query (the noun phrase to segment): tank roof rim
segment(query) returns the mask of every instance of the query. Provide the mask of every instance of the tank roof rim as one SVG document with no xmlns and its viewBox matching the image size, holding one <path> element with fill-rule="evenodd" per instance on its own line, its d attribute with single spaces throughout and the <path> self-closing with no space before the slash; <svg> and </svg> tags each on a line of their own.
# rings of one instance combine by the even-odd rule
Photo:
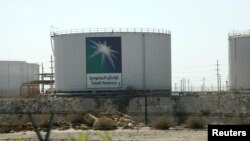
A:
<svg viewBox="0 0 250 141">
<path fill-rule="evenodd" d="M 59 35 L 63 35 L 78 34 L 93 33 L 91 34 L 102 33 L 147 33 L 162 34 L 171 35 L 171 31 L 166 29 L 152 28 L 86 28 L 84 29 L 75 29 L 63 30 L 53 29 L 50 31 L 51 37 L 53 37 Z"/>
</svg>

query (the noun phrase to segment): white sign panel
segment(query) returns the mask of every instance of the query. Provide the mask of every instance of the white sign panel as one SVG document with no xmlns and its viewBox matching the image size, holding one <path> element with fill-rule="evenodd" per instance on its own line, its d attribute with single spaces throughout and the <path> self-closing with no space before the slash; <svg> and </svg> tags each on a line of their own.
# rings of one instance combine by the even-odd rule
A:
<svg viewBox="0 0 250 141">
<path fill-rule="evenodd" d="M 114 88 L 121 87 L 121 73 L 101 73 L 99 74 L 87 74 L 87 87 L 90 88 Z"/>
<path fill-rule="evenodd" d="M 87 88 L 118 88 L 122 87 L 122 83 L 121 85 L 122 79 L 121 75 L 122 73 L 122 66 L 121 37 L 87 37 L 86 40 L 86 64 L 87 84 Z"/>
</svg>

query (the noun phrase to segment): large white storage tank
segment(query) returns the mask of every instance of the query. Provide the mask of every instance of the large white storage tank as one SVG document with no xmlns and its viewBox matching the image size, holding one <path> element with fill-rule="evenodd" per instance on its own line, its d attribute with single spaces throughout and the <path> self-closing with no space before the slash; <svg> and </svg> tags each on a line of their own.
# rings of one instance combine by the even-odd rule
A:
<svg viewBox="0 0 250 141">
<path fill-rule="evenodd" d="M 250 43 L 250 29 L 249 31 L 237 32 L 229 33 L 229 77 L 230 89 L 233 90 L 250 90 Z"/>
<path fill-rule="evenodd" d="M 63 32 L 52 32 L 52 39 L 54 47 L 55 63 L 55 87 L 57 92 L 71 92 L 78 91 L 101 90 L 124 90 L 128 88 L 132 88 L 138 90 L 164 90 L 171 91 L 171 35 L 169 31 L 165 30 L 134 29 L 131 31 L 128 29 L 124 30 L 120 29 L 103 29 L 101 32 L 100 29 L 95 31 L 92 30 Z"/>
<path fill-rule="evenodd" d="M 36 80 L 39 80 L 39 75 L 38 77 L 39 71 L 39 64 L 27 63 L 23 61 L 0 61 L 0 94 L 3 95 L 18 95 L 19 93 L 20 87 L 22 83 L 25 83 Z"/>
</svg>

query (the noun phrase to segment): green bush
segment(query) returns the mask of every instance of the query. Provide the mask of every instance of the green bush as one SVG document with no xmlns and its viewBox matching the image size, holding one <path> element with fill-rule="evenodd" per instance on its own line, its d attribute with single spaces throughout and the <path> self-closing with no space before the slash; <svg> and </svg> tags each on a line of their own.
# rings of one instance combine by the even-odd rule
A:
<svg viewBox="0 0 250 141">
<path fill-rule="evenodd" d="M 107 132 L 103 133 L 100 133 L 98 134 L 99 136 L 102 140 L 103 141 L 112 141 L 112 133 L 110 132 L 107 133 Z"/>
<path fill-rule="evenodd" d="M 100 141 L 112 141 L 112 133 L 110 132 L 107 133 L 107 132 L 103 133 L 100 133 L 98 134 L 100 139 L 102 140 Z M 86 141 L 90 140 L 88 139 L 89 133 L 85 133 L 84 135 L 84 133 L 80 133 L 79 137 L 79 141 Z M 72 141 L 78 141 L 76 138 L 72 137 L 71 140 Z"/>
</svg>

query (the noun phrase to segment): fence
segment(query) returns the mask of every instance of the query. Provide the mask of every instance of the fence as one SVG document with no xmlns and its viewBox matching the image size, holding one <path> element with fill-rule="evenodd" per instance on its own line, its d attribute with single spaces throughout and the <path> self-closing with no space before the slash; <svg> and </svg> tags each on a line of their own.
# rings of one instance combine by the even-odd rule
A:
<svg viewBox="0 0 250 141">
<path fill-rule="evenodd" d="M 142 126 L 147 126 L 159 117 L 165 117 L 172 118 L 177 125 L 185 124 L 190 117 L 206 118 L 208 123 L 219 123 L 248 122 L 250 118 L 250 114 L 247 101 L 250 96 L 242 95 L 231 95 L 229 94 L 213 96 L 209 95 L 205 100 L 203 96 L 177 96 L 150 94 L 134 94 L 120 95 L 94 95 L 71 97 L 58 97 L 54 95 L 36 97 L 28 99 L 17 99 L 19 98 L 4 100 L 0 100 L 0 124 L 2 132 L 8 132 L 12 130 L 34 129 L 32 126 L 31 121 L 36 123 L 36 127 L 39 127 L 45 131 L 49 125 L 51 130 L 52 128 L 61 129 L 67 129 L 71 128 L 78 129 L 89 129 L 92 127 L 87 125 L 83 117 L 86 113 L 90 113 L 98 117 L 106 116 L 116 121 L 116 124 L 124 122 L 128 125 L 130 123 L 134 124 L 131 126 L 123 126 L 127 128 L 139 128 Z M 223 98 L 227 101 L 227 97 L 233 100 L 225 105 Z M 227 104 L 232 105 L 237 109 L 226 108 Z M 209 106 L 207 103 L 214 103 Z M 243 104 L 240 106 L 234 103 Z M 47 120 L 51 121 L 53 117 L 53 123 Z M 203 107 L 209 108 L 204 110 Z"/>
<path fill-rule="evenodd" d="M 243 37 L 250 36 L 250 30 L 245 30 L 247 31 L 233 31 L 228 34 L 229 38 L 234 38 Z"/>
<path fill-rule="evenodd" d="M 98 33 L 115 32 L 119 33 L 126 32 L 124 33 L 132 32 L 137 33 L 135 32 L 142 33 L 152 33 L 169 34 L 170 36 L 171 32 L 171 31 L 164 29 L 148 28 L 93 28 L 77 29 L 61 30 L 56 29 L 58 28 L 54 28 L 52 29 L 51 30 L 51 36 L 58 35 L 68 34 L 75 33 Z"/>
</svg>

